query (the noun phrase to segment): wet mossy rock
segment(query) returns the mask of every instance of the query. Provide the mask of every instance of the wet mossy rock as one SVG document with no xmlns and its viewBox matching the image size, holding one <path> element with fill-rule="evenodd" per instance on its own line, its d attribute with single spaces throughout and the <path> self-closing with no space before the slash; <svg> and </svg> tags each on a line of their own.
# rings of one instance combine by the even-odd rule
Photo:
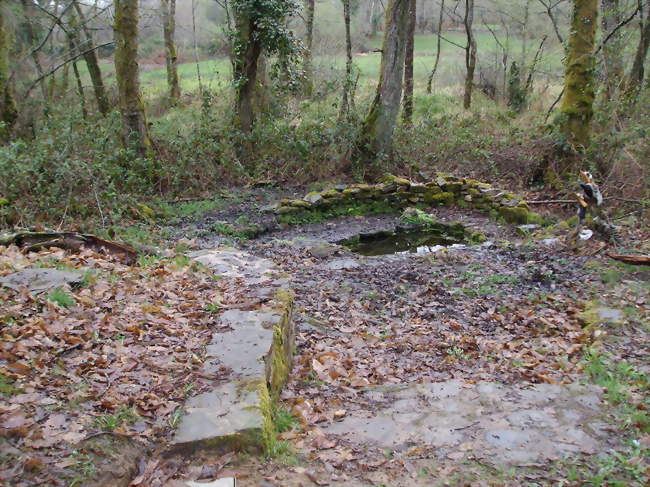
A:
<svg viewBox="0 0 650 487">
<path fill-rule="evenodd" d="M 332 189 L 308 192 L 302 199 L 281 199 L 274 210 L 280 219 L 289 222 L 304 220 L 309 221 L 309 215 L 316 215 L 320 213 L 330 213 L 334 215 L 346 214 L 345 208 L 352 209 L 359 207 L 390 209 L 396 211 L 412 205 L 433 206 L 456 206 L 476 209 L 488 212 L 501 218 L 508 223 L 515 224 L 543 223 L 543 218 L 538 214 L 531 211 L 521 196 L 494 188 L 489 184 L 470 179 L 458 177 L 438 172 L 429 183 L 415 183 L 407 179 L 392 175 L 386 175 L 377 185 L 366 184 L 339 185 Z"/>
</svg>

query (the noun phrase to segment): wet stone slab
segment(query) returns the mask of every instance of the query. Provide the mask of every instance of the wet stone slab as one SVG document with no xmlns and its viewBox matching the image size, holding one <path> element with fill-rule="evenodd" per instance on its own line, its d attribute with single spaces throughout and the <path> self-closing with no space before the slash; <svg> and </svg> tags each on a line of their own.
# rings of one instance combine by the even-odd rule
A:
<svg viewBox="0 0 650 487">
<path fill-rule="evenodd" d="M 247 449 L 259 449 L 262 428 L 269 408 L 263 406 L 262 393 L 273 399 L 278 396 L 290 370 L 294 336 L 291 292 L 288 278 L 280 274 L 272 262 L 235 249 L 215 249 L 191 253 L 191 257 L 206 266 L 225 279 L 235 279 L 249 291 L 251 301 L 263 297 L 256 309 L 229 309 L 221 312 L 219 331 L 214 333 L 206 350 L 206 358 L 201 372 L 208 375 L 215 375 L 225 367 L 229 373 L 229 382 L 215 384 L 212 390 L 190 398 L 185 405 L 184 412 L 174 438 L 174 444 L 178 446 Z"/>
<path fill-rule="evenodd" d="M 343 435 L 355 442 L 399 450 L 409 448 L 415 445 L 432 447 L 436 453 L 444 456 L 465 452 L 497 466 L 515 466 L 563 458 L 580 453 L 590 454 L 601 450 L 607 438 L 606 427 L 601 418 L 601 391 L 597 387 L 574 384 L 568 385 L 506 385 L 490 382 L 470 384 L 458 380 L 439 383 L 373 387 L 365 389 L 360 395 L 374 408 L 350 412 L 345 418 L 325 429 L 328 434 Z"/>
<path fill-rule="evenodd" d="M 77 272 L 65 271 L 47 268 L 29 268 L 7 275 L 0 279 L 0 286 L 8 287 L 15 290 L 19 290 L 24 287 L 33 292 L 40 293 L 60 286 L 78 284 L 83 281 L 83 275 Z"/>
</svg>

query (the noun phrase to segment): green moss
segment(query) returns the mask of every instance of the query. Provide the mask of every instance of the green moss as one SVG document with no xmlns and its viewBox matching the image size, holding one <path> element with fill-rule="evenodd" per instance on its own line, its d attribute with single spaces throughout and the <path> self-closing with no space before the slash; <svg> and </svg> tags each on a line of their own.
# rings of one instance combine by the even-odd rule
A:
<svg viewBox="0 0 650 487">
<path fill-rule="evenodd" d="M 503 206 L 498 209 L 499 214 L 506 222 L 514 224 L 544 224 L 545 222 L 544 218 L 540 215 L 536 213 L 528 211 L 526 208 L 520 207 L 509 207 Z"/>
<path fill-rule="evenodd" d="M 453 204 L 455 200 L 455 195 L 451 192 L 442 192 L 438 193 L 424 193 L 424 202 L 434 205 L 443 205 L 447 206 Z"/>
<path fill-rule="evenodd" d="M 18 394 L 22 392 L 22 390 L 14 385 L 14 381 L 10 378 L 1 373 L 0 374 L 0 394 L 4 396 L 10 396 Z"/>
<path fill-rule="evenodd" d="M 400 207 L 385 201 L 368 201 L 360 202 L 343 200 L 328 208 L 321 208 L 302 211 L 292 208 L 292 211 L 282 211 L 283 207 L 279 211 L 278 221 L 285 224 L 293 225 L 311 223 L 319 223 L 335 217 L 344 216 L 361 216 L 369 214 L 386 213 L 395 213 Z"/>
</svg>

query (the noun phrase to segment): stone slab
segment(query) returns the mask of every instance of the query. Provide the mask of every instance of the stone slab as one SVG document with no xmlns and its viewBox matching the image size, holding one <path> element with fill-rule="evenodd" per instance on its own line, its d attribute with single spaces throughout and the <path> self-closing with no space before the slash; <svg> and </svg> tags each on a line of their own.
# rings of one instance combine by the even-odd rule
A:
<svg viewBox="0 0 650 487">
<path fill-rule="evenodd" d="M 346 439 L 393 449 L 407 448 L 415 444 L 431 447 L 445 455 L 459 451 L 468 452 L 497 466 L 512 466 L 564 458 L 574 454 L 600 452 L 608 437 L 601 424 L 601 390 L 595 386 L 538 384 L 530 386 L 522 385 L 507 385 L 491 382 L 468 384 L 461 381 L 450 381 L 438 383 L 365 388 L 361 395 L 371 403 L 380 407 L 352 412 L 340 421 L 323 429 L 326 434 L 345 435 Z"/>
<path fill-rule="evenodd" d="M 83 276 L 77 272 L 65 271 L 48 268 L 27 268 L 0 278 L 0 285 L 16 290 L 26 287 L 31 291 L 38 293 L 69 284 L 77 284 L 82 282 Z"/>
<path fill-rule="evenodd" d="M 224 438 L 247 431 L 260 429 L 263 423 L 263 417 L 259 407 L 259 400 L 257 391 L 252 387 L 252 390 L 234 382 L 219 385 L 213 390 L 190 398 L 185 405 L 185 411 L 175 435 L 174 442 L 178 444 L 218 438 Z"/>
<path fill-rule="evenodd" d="M 292 302 L 288 277 L 280 275 L 275 265 L 268 260 L 232 248 L 223 248 L 190 253 L 190 257 L 211 269 L 225 279 L 235 279 L 249 290 L 248 295 L 244 297 L 252 301 L 256 298 L 265 297 L 259 309 L 226 309 L 219 317 L 220 327 L 213 335 L 206 349 L 206 358 L 201 371 L 209 376 L 222 372 L 224 367 L 229 369 L 228 382 L 215 385 L 212 390 L 191 398 L 186 403 L 183 415 L 173 441 L 176 446 L 205 446 L 216 447 L 226 445 L 230 448 L 247 449 L 260 447 L 261 430 L 265 422 L 265 414 L 269 415 L 268 398 L 272 401 L 277 397 L 290 369 L 293 346 L 295 336 L 292 319 Z M 262 398 L 267 397 L 266 404 Z"/>
</svg>

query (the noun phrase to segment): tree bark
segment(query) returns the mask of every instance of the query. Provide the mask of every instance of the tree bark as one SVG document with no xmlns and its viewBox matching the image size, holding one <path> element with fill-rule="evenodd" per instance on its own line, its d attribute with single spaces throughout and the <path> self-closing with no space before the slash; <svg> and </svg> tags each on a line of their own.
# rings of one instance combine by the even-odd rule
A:
<svg viewBox="0 0 650 487">
<path fill-rule="evenodd" d="M 403 110 L 403 120 L 406 125 L 412 125 L 413 109 L 413 96 L 414 82 L 413 78 L 414 70 L 414 46 L 416 22 L 416 16 L 417 0 L 410 0 L 409 16 L 407 28 L 407 34 L 405 58 L 404 85 Z"/>
<path fill-rule="evenodd" d="M 441 3 L 439 16 L 437 32 L 437 46 L 435 62 L 431 72 L 428 77 L 427 84 L 427 93 L 431 95 L 432 89 L 432 81 L 434 77 L 438 67 L 440 58 L 443 22 L 444 14 L 445 0 L 441 0 Z"/>
<path fill-rule="evenodd" d="M 11 39 L 4 12 L 0 7 L 0 123 L 0 141 L 8 139 L 11 130 L 16 121 L 18 114 L 9 77 L 10 73 L 9 64 L 9 55 L 11 48 Z"/>
<path fill-rule="evenodd" d="M 465 5 L 465 12 L 464 23 L 467 39 L 466 53 L 465 58 L 466 70 L 466 74 L 464 94 L 463 105 L 465 109 L 469 109 L 471 106 L 474 74 L 476 65 L 476 57 L 477 47 L 472 28 L 474 15 L 474 0 L 466 0 Z"/>
<path fill-rule="evenodd" d="M 393 133 L 400 106 L 402 90 L 403 73 L 410 0 L 389 0 L 386 7 L 386 13 L 379 80 L 374 99 L 364 122 L 360 138 L 359 149 L 361 153 L 361 162 L 371 163 L 379 156 L 390 156 L 392 152 Z"/>
<path fill-rule="evenodd" d="M 84 52 L 83 56 L 90 76 L 99 112 L 104 116 L 110 111 L 110 107 L 98 60 L 97 51 L 91 49 L 94 45 L 93 36 L 83 12 L 77 0 L 74 0 L 74 6 L 84 33 L 85 41 L 79 44 L 79 49 Z"/>
<path fill-rule="evenodd" d="M 350 0 L 342 0 L 344 15 L 345 34 L 346 42 L 346 73 L 343 88 L 343 92 L 341 105 L 339 113 L 339 120 L 349 117 L 350 103 L 349 99 L 351 95 L 352 87 L 352 65 L 353 61 L 352 56 L 352 48 L 350 24 L 351 20 L 351 13 Z"/>
<path fill-rule="evenodd" d="M 139 67 L 137 59 L 138 43 L 138 23 L 139 19 L 138 0 L 115 0 L 114 6 L 115 10 L 114 28 L 116 45 L 114 59 L 119 99 L 119 103 L 123 124 L 123 141 L 126 147 L 133 146 L 140 156 L 153 156 L 153 150 L 140 91 L 139 74 Z"/>
<path fill-rule="evenodd" d="M 166 65 L 169 94 L 170 99 L 174 102 L 178 101 L 181 95 L 179 81 L 177 65 L 177 54 L 175 42 L 175 24 L 176 0 L 161 0 L 162 15 Z"/>
<path fill-rule="evenodd" d="M 642 85 L 645 73 L 644 65 L 650 45 L 650 4 L 646 3 L 646 11 L 645 20 L 643 20 L 643 12 L 640 14 L 642 21 L 640 37 L 632 66 L 628 77 L 626 89 L 628 95 L 633 95 Z"/>
<path fill-rule="evenodd" d="M 602 57 L 603 65 L 603 96 L 605 100 L 611 100 L 615 97 L 618 90 L 624 77 L 623 59 L 621 55 L 623 47 L 622 33 L 620 29 L 614 33 L 603 47 Z M 619 0 L 602 0 L 602 28 L 604 36 L 609 35 L 612 31 L 621 21 L 621 13 Z"/>
<path fill-rule="evenodd" d="M 80 52 L 79 31 L 79 25 L 74 13 L 71 13 L 69 17 L 70 19 L 70 29 L 65 31 L 68 39 L 68 43 L 70 54 L 74 58 L 78 57 Z M 72 61 L 73 73 L 75 77 L 77 92 L 80 100 L 82 115 L 84 119 L 87 119 L 88 115 L 87 105 L 83 86 L 76 59 Z"/>
<path fill-rule="evenodd" d="M 234 49 L 232 57 L 236 104 L 236 124 L 244 133 L 251 133 L 256 118 L 255 101 L 259 58 L 262 52 L 262 47 L 259 39 L 255 32 L 254 22 L 244 6 L 233 9 L 237 39 L 238 48 Z"/>
<path fill-rule="evenodd" d="M 310 98 L 313 94 L 313 88 L 314 84 L 313 75 L 313 58 L 312 54 L 313 38 L 314 17 L 315 13 L 315 0 L 305 0 L 305 24 L 306 28 L 305 43 L 305 49 L 303 59 L 303 67 L 305 79 L 304 84 L 304 95 Z"/>
<path fill-rule="evenodd" d="M 590 123 L 593 116 L 594 88 L 594 68 L 595 64 L 594 55 L 598 8 L 598 0 L 574 0 L 571 29 L 566 56 L 565 67 L 564 93 L 561 101 L 559 118 L 560 128 L 570 145 L 575 149 L 585 148 L 589 145 L 590 135 Z"/>
<path fill-rule="evenodd" d="M 32 24 L 32 20 L 34 13 L 32 4 L 27 0 L 21 0 L 25 21 L 24 29 L 27 42 L 31 51 L 32 49 L 31 56 L 35 66 L 38 77 L 42 76 L 44 71 L 41 63 L 38 50 L 34 50 L 35 38 Z M 44 80 L 41 80 L 40 85 L 43 97 L 46 99 L 48 94 L 47 87 Z"/>
</svg>

